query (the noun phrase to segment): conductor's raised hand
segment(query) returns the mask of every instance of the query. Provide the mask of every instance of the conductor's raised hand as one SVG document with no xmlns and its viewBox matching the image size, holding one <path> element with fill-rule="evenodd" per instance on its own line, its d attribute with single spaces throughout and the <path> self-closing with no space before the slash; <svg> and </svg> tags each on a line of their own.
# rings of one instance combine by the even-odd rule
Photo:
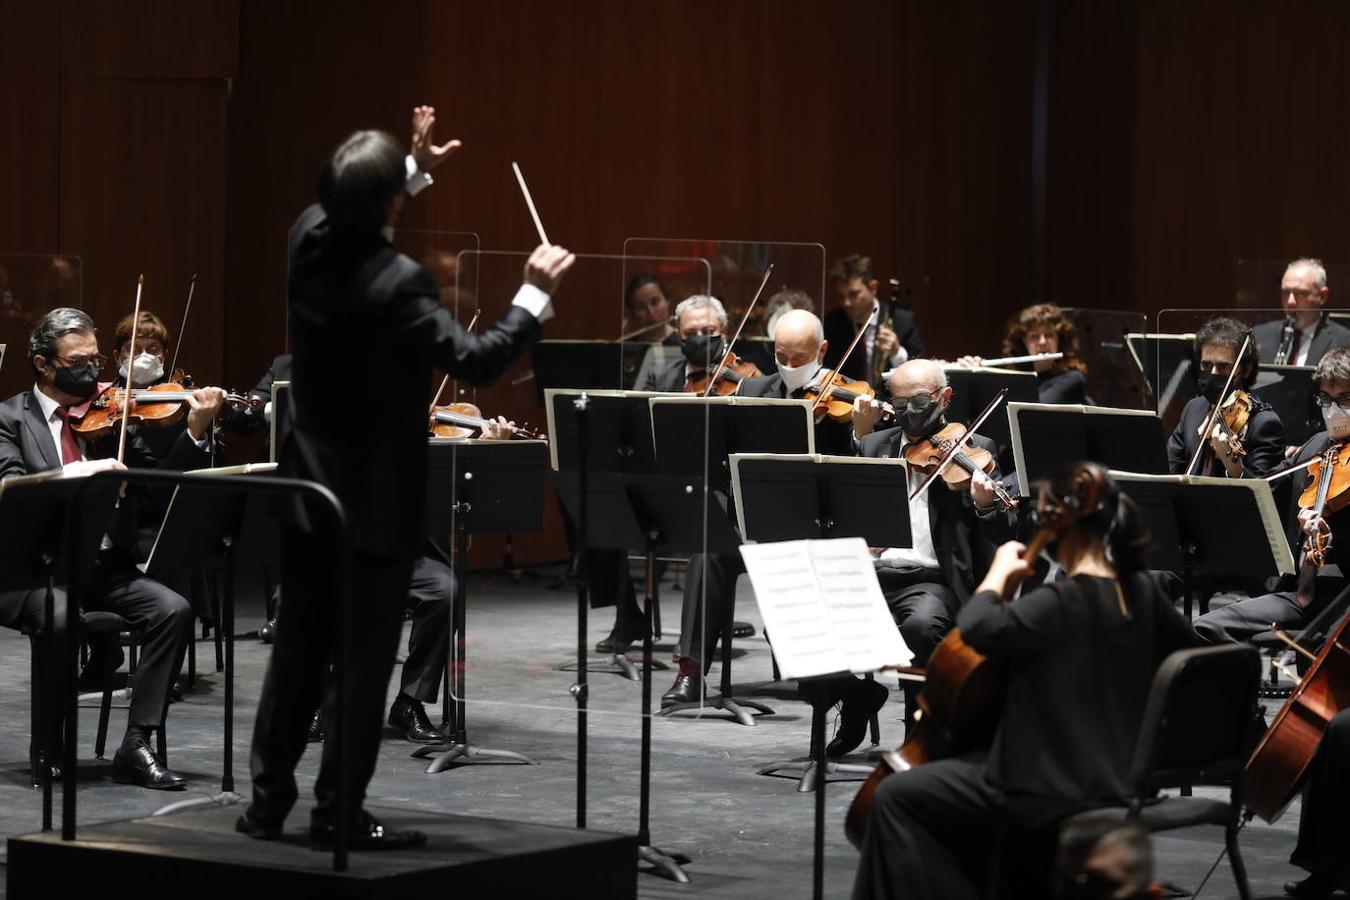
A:
<svg viewBox="0 0 1350 900">
<path fill-rule="evenodd" d="M 413 109 L 410 145 L 410 152 L 419 169 L 424 172 L 429 172 L 462 146 L 462 142 L 453 139 L 438 147 L 433 140 L 433 130 L 435 122 L 435 109 L 430 106 L 418 106 Z"/>
<path fill-rule="evenodd" d="M 575 256 L 564 248 L 556 245 L 541 244 L 533 252 L 525 264 L 524 275 L 525 282 L 536 287 L 551 297 L 556 291 L 563 277 L 575 262 Z"/>
</svg>

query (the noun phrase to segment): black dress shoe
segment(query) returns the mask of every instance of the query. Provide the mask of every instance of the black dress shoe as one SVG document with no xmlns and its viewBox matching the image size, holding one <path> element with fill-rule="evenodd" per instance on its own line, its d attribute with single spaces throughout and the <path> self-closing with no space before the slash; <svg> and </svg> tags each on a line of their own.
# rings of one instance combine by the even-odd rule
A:
<svg viewBox="0 0 1350 900">
<path fill-rule="evenodd" d="M 310 724 L 307 737 L 307 743 L 323 742 L 326 738 L 326 734 L 321 710 L 316 710 Z"/>
<path fill-rule="evenodd" d="M 664 708 L 683 703 L 695 703 L 704 698 L 705 694 L 703 676 L 696 674 L 678 674 L 671 688 L 661 696 L 661 706 Z"/>
<path fill-rule="evenodd" d="M 1284 891 L 1287 895 L 1308 900 L 1319 900 L 1332 896 L 1336 889 L 1335 884 L 1329 880 L 1324 879 L 1313 873 L 1301 881 L 1284 883 Z"/>
<path fill-rule="evenodd" d="M 851 752 L 861 744 L 866 735 L 871 716 L 879 711 L 889 697 L 889 692 L 886 687 L 873 681 L 861 681 L 851 679 L 857 687 L 850 685 L 843 698 L 839 728 L 835 736 L 826 746 L 826 755 L 835 759 Z"/>
<path fill-rule="evenodd" d="M 427 838 L 425 833 L 414 830 L 394 831 L 387 829 L 377 818 L 362 810 L 356 817 L 349 843 L 349 849 L 359 851 L 398 850 L 414 848 L 425 845 Z M 311 849 L 331 852 L 336 829 L 330 820 L 314 818 L 311 822 L 310 833 Z"/>
<path fill-rule="evenodd" d="M 635 632 L 630 632 L 616 624 L 607 637 L 599 641 L 595 646 L 596 652 L 603 654 L 615 654 L 624 653 L 636 643 L 644 640 L 645 634 L 640 628 Z"/>
<path fill-rule="evenodd" d="M 156 790 L 183 790 L 187 784 L 186 780 L 160 763 L 148 746 L 139 739 L 123 744 L 115 755 L 112 767 L 112 778 L 115 783 L 124 784 L 132 784 Z"/>
<path fill-rule="evenodd" d="M 256 815 L 255 807 L 251 804 L 236 822 L 235 830 L 252 838 L 260 840 L 275 840 L 281 838 L 283 833 L 283 823 L 268 821 Z"/>
<path fill-rule="evenodd" d="M 272 644 L 275 634 L 275 618 L 266 621 L 258 630 L 258 637 L 263 644 Z"/>
<path fill-rule="evenodd" d="M 420 701 L 400 694 L 395 700 L 390 710 L 388 720 L 389 725 L 400 732 L 406 741 L 421 744 L 439 744 L 445 741 L 443 735 L 437 731 L 429 719 L 424 707 Z"/>
</svg>

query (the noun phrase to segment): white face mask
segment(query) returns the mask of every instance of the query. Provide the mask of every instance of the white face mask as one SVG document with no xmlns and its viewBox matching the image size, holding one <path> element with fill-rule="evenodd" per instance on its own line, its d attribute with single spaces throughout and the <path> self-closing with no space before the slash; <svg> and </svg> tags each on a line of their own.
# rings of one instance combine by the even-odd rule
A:
<svg viewBox="0 0 1350 900">
<path fill-rule="evenodd" d="M 394 240 L 394 236 L 395 232 L 393 226 L 387 225 L 381 229 L 381 233 L 385 240 L 392 244 Z"/>
<path fill-rule="evenodd" d="M 135 357 L 134 366 L 130 366 L 128 361 L 124 359 L 119 369 L 119 373 L 124 380 L 130 380 L 136 385 L 144 385 L 151 384 L 159 380 L 164 375 L 164 367 L 163 362 L 159 357 L 143 351 Z M 134 367 L 134 379 L 129 377 L 129 371 Z"/>
<path fill-rule="evenodd" d="M 1350 435 L 1350 411 L 1344 410 L 1334 403 L 1322 410 L 1322 414 L 1329 437 L 1333 441 L 1341 441 Z"/>
<path fill-rule="evenodd" d="M 778 365 L 778 371 L 789 392 L 800 390 L 809 385 L 820 368 L 819 361 L 814 361 L 801 366 L 794 367 L 782 365 Z"/>
</svg>

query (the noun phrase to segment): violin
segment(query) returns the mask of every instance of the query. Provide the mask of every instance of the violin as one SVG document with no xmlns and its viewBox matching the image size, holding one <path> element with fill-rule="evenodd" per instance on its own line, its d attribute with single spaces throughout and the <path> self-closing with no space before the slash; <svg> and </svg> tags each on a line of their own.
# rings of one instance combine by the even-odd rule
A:
<svg viewBox="0 0 1350 900">
<path fill-rule="evenodd" d="M 475 404 L 464 402 L 457 402 L 445 405 L 432 407 L 429 424 L 429 436 L 440 438 L 460 440 L 472 437 L 476 432 L 481 434 L 489 423 Z M 544 439 L 543 435 L 523 427 L 506 426 L 514 436 L 531 439 Z"/>
<path fill-rule="evenodd" d="M 1233 392 L 1225 402 L 1221 404 L 1219 414 L 1216 419 L 1216 424 L 1222 436 L 1228 440 L 1230 454 L 1235 458 L 1243 458 L 1247 453 L 1239 438 L 1244 433 L 1251 415 L 1252 399 L 1248 392 L 1240 389 Z"/>
<path fill-rule="evenodd" d="M 187 402 L 192 394 L 190 377 L 176 371 L 174 380 L 142 388 L 133 388 L 130 392 L 130 405 L 126 405 L 127 387 L 114 384 L 109 386 L 90 402 L 82 418 L 71 423 L 72 429 L 88 441 L 96 441 L 112 433 L 119 420 L 125 418 L 139 424 L 157 427 L 173 424 L 181 420 L 188 410 Z M 225 397 L 225 403 L 233 407 L 250 405 L 249 399 L 229 392 Z"/>
<path fill-rule="evenodd" d="M 854 400 L 860 397 L 875 397 L 876 391 L 873 385 L 860 379 L 853 379 L 836 370 L 822 369 L 814 387 L 808 386 L 803 397 L 812 402 L 816 418 L 827 416 L 833 421 L 848 424 L 852 422 Z M 880 403 L 883 413 L 882 422 L 894 419 L 895 410 L 888 402 Z M 822 388 L 828 384 L 828 393 L 822 396 Z"/>
<path fill-rule="evenodd" d="M 716 383 L 711 382 L 714 373 L 706 371 L 685 388 L 683 392 L 700 394 L 704 396 L 728 396 L 737 392 L 741 381 L 745 378 L 762 376 L 762 371 L 752 362 L 744 360 L 728 351 L 719 365 L 713 368 L 716 375 Z"/>
<path fill-rule="evenodd" d="M 1305 552 L 1307 562 L 1319 567 L 1325 565 L 1326 555 L 1331 546 L 1331 531 L 1324 518 L 1350 505 L 1350 440 L 1337 444 L 1331 444 L 1308 467 L 1311 480 L 1299 498 L 1299 508 L 1313 511 L 1317 527 L 1307 541 Z"/>
<path fill-rule="evenodd" d="M 959 445 L 950 463 L 941 470 L 941 477 L 950 489 L 968 492 L 975 471 L 990 474 L 997 463 L 989 451 L 973 445 L 969 440 L 967 428 L 959 423 L 949 423 L 932 435 L 907 445 L 901 454 L 911 467 L 929 474 Z M 998 480 L 992 479 L 993 490 L 1001 507 L 1006 510 L 1017 509 L 1018 503 Z"/>
<path fill-rule="evenodd" d="M 846 815 L 845 833 L 855 847 L 861 847 L 871 815 L 876 790 L 885 778 L 923 763 L 989 747 L 1002 713 L 1008 677 L 1006 662 L 988 658 L 968 645 L 961 637 L 959 629 L 951 629 L 930 656 L 924 674 L 924 685 L 919 694 L 915 723 L 898 749 L 882 753 L 879 763 L 854 798 Z M 1040 526 L 1022 556 L 1031 561 L 1051 542 L 1059 538 L 1076 520 L 1099 510 L 1106 483 L 1102 468 L 1084 463 L 1075 474 L 1069 495 L 1038 510 Z"/>
<path fill-rule="evenodd" d="M 1241 434 L 1250 416 L 1251 398 L 1245 391 L 1239 390 L 1230 396 L 1236 378 L 1242 370 L 1244 356 L 1252 345 L 1252 334 L 1249 330 L 1245 335 L 1235 357 L 1233 365 L 1218 396 L 1226 399 L 1222 402 L 1213 405 L 1198 432 L 1200 439 L 1197 443 L 1195 451 L 1184 474 L 1199 474 L 1198 465 L 1206 449 L 1210 447 L 1209 437 L 1217 426 L 1225 437 L 1231 439 Z M 1235 457 L 1246 453 L 1238 441 L 1230 451 Z M 1239 393 L 1243 397 L 1239 404 Z"/>
</svg>

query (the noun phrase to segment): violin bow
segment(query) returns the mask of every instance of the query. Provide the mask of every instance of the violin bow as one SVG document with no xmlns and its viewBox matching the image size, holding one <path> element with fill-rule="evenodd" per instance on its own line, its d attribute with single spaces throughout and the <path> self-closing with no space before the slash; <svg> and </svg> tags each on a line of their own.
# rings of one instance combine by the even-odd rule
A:
<svg viewBox="0 0 1350 900">
<path fill-rule="evenodd" d="M 428 414 L 429 417 L 435 414 L 435 410 L 443 393 L 449 382 L 450 376 L 445 374 L 430 404 Z M 476 310 L 466 330 L 471 334 L 481 314 L 481 308 Z"/>
<path fill-rule="evenodd" d="M 878 321 L 880 309 L 880 304 L 876 303 L 868 321 L 858 330 L 848 348 L 836 366 L 830 370 L 830 374 L 822 385 L 816 400 L 811 407 L 812 414 L 830 394 L 839 373 L 852 353 L 856 348 L 869 327 Z"/>
<path fill-rule="evenodd" d="M 1203 428 L 1199 431 L 1200 436 L 1196 450 L 1185 471 L 1187 475 L 1192 475 L 1206 447 L 1223 403 L 1227 399 L 1229 392 L 1242 364 L 1243 358 L 1252 341 L 1252 334 L 1249 329 L 1244 338 L 1218 401 L 1214 403 Z"/>
<path fill-rule="evenodd" d="M 716 386 L 717 380 L 725 370 L 727 360 L 730 356 L 732 349 L 739 338 L 748 320 L 770 277 L 774 267 L 771 262 L 767 268 L 760 284 L 750 303 L 747 307 L 738 327 L 731 341 L 727 346 L 702 397 L 709 397 Z"/>
<path fill-rule="evenodd" d="M 129 365 L 127 384 L 123 401 L 122 420 L 116 459 L 118 463 L 124 463 L 127 430 L 129 422 L 129 411 L 132 404 L 132 370 Z M 144 279 L 142 273 L 138 277 L 132 320 L 132 326 L 128 354 L 128 358 L 134 361 L 137 335 L 139 324 L 139 316 Z"/>
<path fill-rule="evenodd" d="M 176 362 L 184 337 L 189 314 L 195 290 L 195 285 L 198 277 L 195 272 L 190 279 L 189 289 L 172 360 L 168 370 L 170 380 L 173 380 L 173 374 L 176 370 Z M 138 323 L 134 323 L 133 330 L 138 327 Z"/>
<path fill-rule="evenodd" d="M 911 502 L 921 496 L 936 479 L 940 477 L 942 473 L 969 440 L 1003 400 L 1008 392 L 1008 388 L 1002 388 L 967 429 L 965 434 L 960 440 L 953 442 L 953 445 L 922 483 L 912 492 L 909 498 Z"/>
</svg>

